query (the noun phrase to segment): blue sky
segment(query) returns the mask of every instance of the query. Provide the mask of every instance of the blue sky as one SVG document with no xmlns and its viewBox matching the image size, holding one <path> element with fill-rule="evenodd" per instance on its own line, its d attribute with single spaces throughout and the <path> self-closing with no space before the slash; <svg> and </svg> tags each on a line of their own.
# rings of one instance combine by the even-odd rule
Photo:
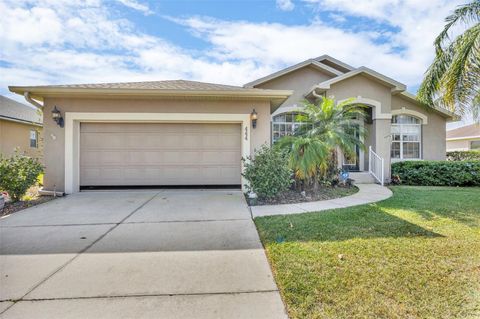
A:
<svg viewBox="0 0 480 319">
<path fill-rule="evenodd" d="M 415 0 L 258 0 L 235 1 L 203 0 L 190 1 L 184 0 L 89 0 L 81 1 L 59 0 L 0 0 L 0 70 L 0 94 L 14 97 L 8 92 L 7 85 L 31 85 L 65 83 L 84 83 L 179 79 L 186 79 L 240 85 L 311 57 L 328 54 L 354 66 L 367 66 L 406 84 L 410 92 L 415 93 L 425 71 L 433 57 L 432 41 L 444 26 L 444 18 L 460 1 L 436 0 L 423 1 Z"/>
</svg>

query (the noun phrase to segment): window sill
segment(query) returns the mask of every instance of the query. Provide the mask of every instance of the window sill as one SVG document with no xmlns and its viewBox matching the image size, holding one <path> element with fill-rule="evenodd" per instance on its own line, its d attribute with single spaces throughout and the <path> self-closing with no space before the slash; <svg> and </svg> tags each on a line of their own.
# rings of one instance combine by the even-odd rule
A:
<svg viewBox="0 0 480 319">
<path fill-rule="evenodd" d="M 411 161 L 423 161 L 423 159 L 421 158 L 413 158 L 405 159 L 391 158 L 391 162 L 396 162 Z"/>
</svg>

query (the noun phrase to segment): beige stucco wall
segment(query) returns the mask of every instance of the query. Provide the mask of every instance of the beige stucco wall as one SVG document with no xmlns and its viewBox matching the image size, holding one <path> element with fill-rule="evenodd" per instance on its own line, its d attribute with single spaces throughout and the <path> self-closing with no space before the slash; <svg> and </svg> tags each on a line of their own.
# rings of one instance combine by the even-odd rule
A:
<svg viewBox="0 0 480 319">
<path fill-rule="evenodd" d="M 250 114 L 254 107 L 258 114 L 257 128 L 251 130 L 250 148 L 252 153 L 262 145 L 270 142 L 270 102 L 265 100 L 224 100 L 152 99 L 123 99 L 105 98 L 101 99 L 95 98 L 88 99 L 76 98 L 46 98 L 44 114 L 51 114 L 54 104 L 64 114 L 65 112 L 110 113 L 212 113 L 235 114 Z M 63 191 L 64 187 L 65 145 L 65 131 L 56 124 L 49 115 L 44 117 L 44 131 L 45 139 L 44 144 L 45 162 L 46 170 L 44 180 L 45 189 Z"/>
<path fill-rule="evenodd" d="M 427 116 L 428 120 L 428 124 L 422 124 L 422 155 L 425 160 L 446 160 L 446 119 L 435 111 L 426 109 L 426 108 L 419 106 L 399 96 L 392 96 L 392 110 L 398 110 L 403 108 L 404 106 L 406 110 L 413 110 Z"/>
<path fill-rule="evenodd" d="M 390 113 L 392 97 L 390 88 L 375 81 L 363 75 L 357 75 L 336 83 L 332 84 L 330 88 L 327 92 L 327 96 L 334 96 L 336 100 L 341 100 L 349 98 L 355 98 L 359 96 L 377 101 L 381 103 L 382 109 L 380 113 Z"/>
<path fill-rule="evenodd" d="M 391 109 L 392 98 L 390 88 L 375 81 L 363 75 L 357 75 L 342 81 L 332 84 L 326 95 L 330 97 L 333 96 L 337 101 L 352 98 L 362 97 L 364 99 L 373 100 L 381 104 L 381 108 L 379 112 L 375 110 L 376 106 L 370 105 L 374 109 L 373 113 L 387 114 L 387 118 L 375 118 L 372 125 L 367 126 L 368 132 L 365 142 L 367 148 L 371 145 L 373 149 L 379 156 L 383 158 L 385 162 L 384 169 L 384 175 L 387 180 L 390 175 L 390 145 L 391 141 L 389 137 L 391 133 L 391 121 L 388 117 Z M 368 170 L 368 150 L 365 151 L 364 166 L 360 169 Z"/>
<path fill-rule="evenodd" d="M 42 131 L 42 127 L 34 125 L 19 123 L 10 121 L 0 120 L 0 153 L 5 156 L 10 156 L 14 154 L 16 148 L 18 148 L 20 153 L 32 157 L 41 159 L 43 154 L 42 149 L 43 140 Z M 38 148 L 30 148 L 30 130 L 36 130 L 38 133 Z"/>
<path fill-rule="evenodd" d="M 461 151 L 470 150 L 471 148 L 471 142 L 474 141 L 480 141 L 480 138 L 472 138 L 474 139 L 455 140 L 446 142 L 446 150 L 449 151 Z"/>
<path fill-rule="evenodd" d="M 376 153 L 385 159 L 385 175 L 388 180 L 390 175 L 391 119 L 392 110 L 398 110 L 404 107 L 408 110 L 412 110 L 424 114 L 428 119 L 428 123 L 422 126 L 422 158 L 428 160 L 445 160 L 445 153 L 446 119 L 437 112 L 423 108 L 399 95 L 392 95 L 390 87 L 380 83 L 364 75 L 360 74 L 333 84 L 325 95 L 334 97 L 337 101 L 346 99 L 359 97 L 376 101 L 381 104 L 381 109 L 373 111 L 375 118 L 372 125 L 367 125 L 368 134 L 365 140 L 367 147 L 371 145 Z M 313 85 L 327 80 L 332 77 L 310 67 L 298 70 L 258 86 L 262 88 L 277 89 L 293 89 L 294 93 L 274 114 L 278 114 L 282 112 L 291 111 L 291 107 L 296 104 L 300 107 L 305 95 Z M 368 155 L 366 151 L 363 158 L 364 166 L 360 168 L 368 169 Z"/>
<path fill-rule="evenodd" d="M 302 68 L 286 74 L 282 76 L 256 86 L 257 88 L 268 89 L 280 89 L 293 90 L 293 94 L 285 101 L 282 104 L 278 110 L 274 114 L 284 113 L 288 107 L 303 107 L 302 101 L 305 99 L 304 94 L 308 93 L 309 89 L 315 85 L 332 78 L 332 76 L 327 74 L 316 68 L 310 66 Z"/>
</svg>

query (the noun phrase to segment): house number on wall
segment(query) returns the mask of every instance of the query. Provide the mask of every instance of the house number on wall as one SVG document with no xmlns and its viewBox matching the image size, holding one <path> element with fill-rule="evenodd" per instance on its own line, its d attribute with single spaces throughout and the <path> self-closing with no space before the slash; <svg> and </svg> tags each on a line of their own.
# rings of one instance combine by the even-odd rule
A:
<svg viewBox="0 0 480 319">
<path fill-rule="evenodd" d="M 246 125 L 245 130 L 245 141 L 249 140 L 248 139 L 248 128 Z"/>
</svg>

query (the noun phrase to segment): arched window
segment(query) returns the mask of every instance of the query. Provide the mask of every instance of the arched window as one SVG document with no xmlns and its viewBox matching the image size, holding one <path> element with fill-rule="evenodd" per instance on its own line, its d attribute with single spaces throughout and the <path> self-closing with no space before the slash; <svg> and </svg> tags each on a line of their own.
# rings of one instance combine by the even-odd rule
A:
<svg viewBox="0 0 480 319">
<path fill-rule="evenodd" d="M 287 135 L 291 135 L 295 133 L 295 131 L 301 126 L 306 124 L 298 120 L 298 115 L 303 114 L 298 112 L 290 112 L 288 113 L 284 113 L 277 115 L 273 117 L 272 130 L 272 143 L 274 143 L 282 137 Z"/>
<path fill-rule="evenodd" d="M 391 151 L 391 158 L 400 160 L 407 159 L 421 159 L 421 126 L 422 122 L 420 119 L 410 115 L 401 114 L 392 116 L 391 133 L 392 138 Z"/>
</svg>

